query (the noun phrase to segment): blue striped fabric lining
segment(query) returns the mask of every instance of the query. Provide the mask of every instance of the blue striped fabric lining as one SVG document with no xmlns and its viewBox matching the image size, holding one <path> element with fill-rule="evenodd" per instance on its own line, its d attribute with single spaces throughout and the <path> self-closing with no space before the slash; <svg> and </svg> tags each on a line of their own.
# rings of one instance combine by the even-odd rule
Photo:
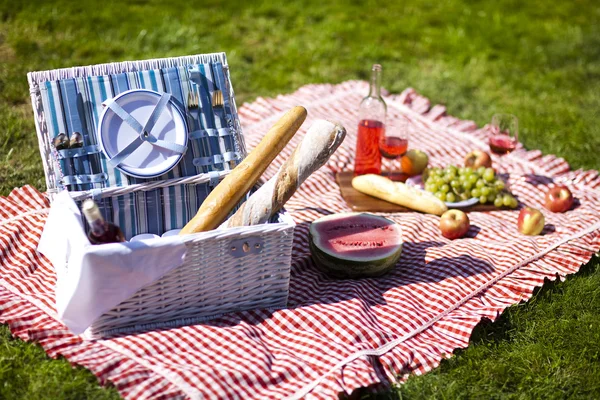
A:
<svg viewBox="0 0 600 400">
<path fill-rule="evenodd" d="M 233 127 L 229 95 L 226 85 L 226 80 L 221 63 L 194 65 L 200 72 L 200 82 L 199 86 L 189 80 L 189 67 L 174 67 L 148 71 L 133 72 L 104 76 L 48 81 L 42 89 L 42 100 L 47 118 L 50 138 L 54 138 L 61 133 L 65 133 L 69 136 L 76 131 L 82 133 L 85 146 L 97 144 L 96 128 L 103 109 L 102 102 L 130 89 L 149 89 L 154 91 L 171 93 L 177 104 L 188 113 L 188 94 L 191 89 L 199 92 L 200 106 L 195 116 L 198 124 L 189 131 L 210 131 Z M 235 135 L 225 135 L 220 131 L 216 136 L 207 135 L 191 140 L 189 150 L 175 168 L 162 176 L 150 179 L 144 179 L 129 177 L 117 169 L 109 169 L 103 154 L 84 156 L 77 160 L 63 159 L 59 165 L 64 175 L 94 174 L 104 172 L 110 176 L 106 184 L 96 185 L 92 188 L 122 186 L 149 181 L 196 175 L 200 173 L 229 169 L 228 163 L 224 162 L 205 168 L 195 166 L 193 160 L 197 158 L 235 152 Z M 215 116 L 211 101 L 211 93 L 218 88 L 223 91 L 225 107 L 222 115 Z M 93 187 L 69 187 L 68 190 L 87 190 Z"/>
<path fill-rule="evenodd" d="M 169 230 L 182 228 L 195 213 L 200 205 L 208 195 L 213 188 L 208 185 L 175 185 L 172 192 L 161 188 L 137 192 L 96 200 L 104 218 L 117 224 L 122 230 L 127 239 L 142 233 L 151 233 L 160 235 Z M 83 217 L 84 225 L 87 231 L 87 225 Z M 238 206 L 231 213 L 237 211 Z"/>
<path fill-rule="evenodd" d="M 103 111 L 102 102 L 125 91 L 133 89 L 146 89 L 172 94 L 174 100 L 188 116 L 189 132 L 199 132 L 188 144 L 188 150 L 176 167 L 160 177 L 149 179 L 134 178 L 108 166 L 106 158 L 101 152 L 73 155 L 78 152 L 61 151 L 61 156 L 56 160 L 68 185 L 64 185 L 67 190 L 90 190 L 162 180 L 230 169 L 239 163 L 241 155 L 236 152 L 236 137 L 224 129 L 236 126 L 230 107 L 231 101 L 222 63 L 215 62 L 210 64 L 199 64 L 109 75 L 48 81 L 39 87 L 50 140 L 63 132 L 69 136 L 74 132 L 81 132 L 85 146 L 93 146 L 98 144 L 96 133 L 100 116 Z M 168 230 L 182 227 L 194 214 L 211 189 L 208 184 L 200 185 L 179 185 L 127 194 L 99 200 L 100 207 L 106 218 L 120 226 L 128 238 L 141 233 L 161 234 Z M 211 94 L 217 88 L 223 92 L 225 108 L 215 116 L 211 101 Z M 188 110 L 188 97 L 190 90 L 197 90 L 201 106 L 197 109 Z M 190 68 L 201 72 L 199 85 L 190 80 Z M 106 182 L 96 182 L 102 173 L 106 174 Z M 88 183 L 82 176 L 94 176 L 92 183 Z"/>
</svg>

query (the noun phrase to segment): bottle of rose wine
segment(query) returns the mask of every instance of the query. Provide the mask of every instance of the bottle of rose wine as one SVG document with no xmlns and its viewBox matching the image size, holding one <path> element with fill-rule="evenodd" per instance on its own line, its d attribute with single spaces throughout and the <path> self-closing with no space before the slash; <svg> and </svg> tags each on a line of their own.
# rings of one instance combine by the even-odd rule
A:
<svg viewBox="0 0 600 400">
<path fill-rule="evenodd" d="M 82 211 L 90 227 L 88 235 L 91 244 L 102 244 L 120 242 L 124 242 L 125 238 L 120 228 L 116 225 L 105 220 L 101 214 L 98 205 L 93 200 L 89 199 L 83 202 Z"/>
<path fill-rule="evenodd" d="M 387 108 L 386 104 L 381 95 L 381 79 L 382 67 L 378 63 L 372 66 L 370 87 L 368 96 L 363 99 L 359 108 L 359 119 L 354 170 L 354 175 L 375 174 L 381 174 L 381 155 L 379 147 L 380 139 L 384 133 Z"/>
</svg>

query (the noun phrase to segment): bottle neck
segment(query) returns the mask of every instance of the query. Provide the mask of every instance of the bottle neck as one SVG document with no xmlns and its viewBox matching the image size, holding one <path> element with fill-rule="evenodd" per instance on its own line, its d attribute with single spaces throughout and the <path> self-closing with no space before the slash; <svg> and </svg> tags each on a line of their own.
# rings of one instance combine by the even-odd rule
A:
<svg viewBox="0 0 600 400">
<path fill-rule="evenodd" d="M 90 232 L 96 236 L 100 236 L 107 231 L 107 225 L 97 205 L 91 200 L 86 200 L 82 208 L 83 213 L 90 227 Z"/>
<path fill-rule="evenodd" d="M 381 65 L 375 64 L 372 68 L 372 72 L 371 76 L 369 97 L 381 97 L 381 74 L 382 70 Z"/>
</svg>

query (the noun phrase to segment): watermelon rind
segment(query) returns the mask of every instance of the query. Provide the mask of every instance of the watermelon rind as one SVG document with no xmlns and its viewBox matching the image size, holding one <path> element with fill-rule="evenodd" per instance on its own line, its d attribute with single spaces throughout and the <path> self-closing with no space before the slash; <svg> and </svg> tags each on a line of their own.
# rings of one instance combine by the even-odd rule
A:
<svg viewBox="0 0 600 400">
<path fill-rule="evenodd" d="M 366 213 L 341 213 L 323 217 L 314 221 L 311 225 L 309 232 L 309 245 L 312 257 L 318 269 L 335 278 L 352 278 L 373 277 L 380 276 L 393 269 L 396 265 L 401 256 L 402 250 L 402 240 L 398 241 L 397 245 L 385 253 L 375 255 L 372 257 L 363 256 L 359 257 L 353 257 L 325 249 L 319 245 L 320 239 L 318 228 L 319 223 L 323 222 L 334 223 L 335 219 L 349 218 L 356 216 L 371 218 L 378 220 L 387 224 L 391 224 L 399 230 L 399 227 L 394 223 L 386 218 Z"/>
</svg>

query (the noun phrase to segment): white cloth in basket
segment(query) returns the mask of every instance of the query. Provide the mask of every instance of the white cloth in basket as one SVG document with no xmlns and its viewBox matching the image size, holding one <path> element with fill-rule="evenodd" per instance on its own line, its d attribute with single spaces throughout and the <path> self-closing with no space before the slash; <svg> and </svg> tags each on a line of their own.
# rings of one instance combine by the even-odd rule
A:
<svg viewBox="0 0 600 400">
<path fill-rule="evenodd" d="M 38 251 L 43 254 L 52 262 L 57 274 L 56 293 L 56 307 L 58 316 L 63 323 L 76 334 L 82 333 L 99 317 L 136 293 L 137 290 L 152 283 L 174 268 L 182 264 L 186 251 L 185 243 L 177 236 L 161 238 L 140 242 L 130 242 L 99 245 L 91 245 L 83 229 L 80 211 L 66 190 L 55 197 L 38 246 Z"/>
</svg>

